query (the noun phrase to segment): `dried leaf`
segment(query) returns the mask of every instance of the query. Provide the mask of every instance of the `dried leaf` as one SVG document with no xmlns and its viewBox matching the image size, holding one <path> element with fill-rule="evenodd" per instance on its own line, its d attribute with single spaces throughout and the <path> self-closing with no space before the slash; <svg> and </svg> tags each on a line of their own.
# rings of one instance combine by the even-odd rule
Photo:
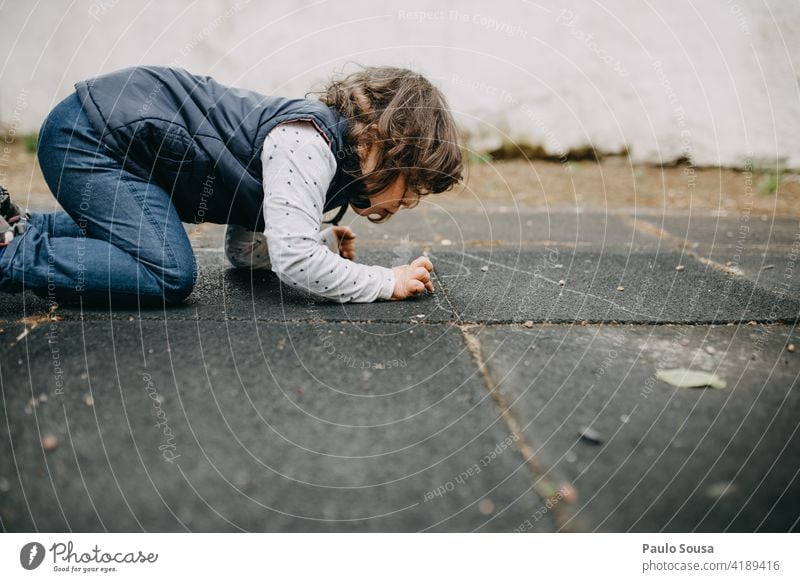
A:
<svg viewBox="0 0 800 582">
<path fill-rule="evenodd" d="M 726 382 L 714 374 L 706 372 L 679 368 L 678 369 L 662 370 L 657 371 L 656 376 L 657 379 L 680 388 L 695 388 L 708 387 L 721 389 L 726 387 Z"/>
</svg>

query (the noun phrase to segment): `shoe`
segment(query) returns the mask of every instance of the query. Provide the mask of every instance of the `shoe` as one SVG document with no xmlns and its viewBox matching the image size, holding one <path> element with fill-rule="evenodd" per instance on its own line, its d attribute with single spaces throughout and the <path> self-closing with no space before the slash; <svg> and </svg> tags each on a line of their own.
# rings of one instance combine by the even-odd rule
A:
<svg viewBox="0 0 800 582">
<path fill-rule="evenodd" d="M 271 269 L 271 266 L 265 233 L 251 231 L 238 225 L 228 224 L 226 230 L 224 244 L 225 255 L 235 268 L 260 269 Z"/>
<path fill-rule="evenodd" d="M 24 233 L 27 222 L 30 217 L 28 213 L 23 211 L 18 205 L 12 203 L 9 192 L 2 186 L 0 186 L 0 247 L 4 247 L 9 245 L 16 234 L 20 234 Z"/>
</svg>

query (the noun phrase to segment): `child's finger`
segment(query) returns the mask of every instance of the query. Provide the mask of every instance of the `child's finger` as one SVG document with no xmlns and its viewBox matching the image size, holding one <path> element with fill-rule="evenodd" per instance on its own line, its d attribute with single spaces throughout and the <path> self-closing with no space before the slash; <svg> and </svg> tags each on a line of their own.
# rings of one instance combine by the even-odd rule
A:
<svg viewBox="0 0 800 582">
<path fill-rule="evenodd" d="M 356 236 L 352 229 L 348 225 L 343 227 L 339 227 L 337 233 L 340 238 L 344 240 L 352 239 L 356 238 Z"/>
<path fill-rule="evenodd" d="M 422 293 L 425 289 L 425 285 L 420 281 L 416 279 L 410 279 L 407 284 L 407 289 L 410 294 L 417 294 Z"/>
<path fill-rule="evenodd" d="M 430 273 L 423 267 L 417 267 L 413 273 L 413 277 L 417 280 L 423 283 L 425 289 L 429 290 L 430 292 L 434 292 L 433 285 L 431 279 Z"/>
<path fill-rule="evenodd" d="M 422 267 L 415 267 L 412 276 L 417 279 L 423 282 L 430 281 L 430 272 L 426 268 Z"/>
<path fill-rule="evenodd" d="M 347 241 L 340 246 L 340 254 L 344 257 L 353 260 L 355 259 L 355 243 L 352 241 Z"/>
<path fill-rule="evenodd" d="M 433 265 L 431 261 L 426 257 L 422 256 L 412 261 L 411 265 L 415 267 L 421 267 L 425 268 L 429 272 L 433 270 Z"/>
</svg>

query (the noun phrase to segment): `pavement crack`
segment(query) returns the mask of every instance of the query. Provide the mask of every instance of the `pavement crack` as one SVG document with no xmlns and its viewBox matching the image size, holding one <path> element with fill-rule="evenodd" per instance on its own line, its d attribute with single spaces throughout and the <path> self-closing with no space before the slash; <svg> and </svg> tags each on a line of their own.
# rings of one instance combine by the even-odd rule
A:
<svg viewBox="0 0 800 582">
<path fill-rule="evenodd" d="M 502 393 L 493 380 L 483 357 L 480 341 L 471 331 L 473 327 L 480 327 L 471 325 L 458 325 L 472 358 L 476 365 L 484 385 L 491 397 L 496 409 L 504 423 L 513 436 L 519 451 L 533 479 L 533 487 L 543 502 L 552 501 L 551 512 L 558 531 L 573 531 L 567 513 L 559 502 L 559 490 L 547 477 L 548 471 L 536 456 L 536 449 L 526 437 L 519 422 L 512 413 Z"/>
<path fill-rule="evenodd" d="M 623 217 L 623 220 L 640 232 L 664 241 L 677 250 L 706 266 L 722 272 L 728 275 L 743 276 L 744 274 L 739 268 L 727 266 L 705 257 L 688 247 L 692 246 L 692 241 L 676 236 L 655 224 L 651 222 L 635 218 Z"/>
<path fill-rule="evenodd" d="M 434 295 L 437 307 L 455 317 L 456 325 L 463 323 L 461 317 L 450 299 L 448 291 L 443 279 L 437 275 L 434 270 L 434 275 L 437 283 L 441 289 L 441 293 L 444 298 L 444 302 L 449 306 L 445 307 L 439 299 L 438 295 Z"/>
</svg>

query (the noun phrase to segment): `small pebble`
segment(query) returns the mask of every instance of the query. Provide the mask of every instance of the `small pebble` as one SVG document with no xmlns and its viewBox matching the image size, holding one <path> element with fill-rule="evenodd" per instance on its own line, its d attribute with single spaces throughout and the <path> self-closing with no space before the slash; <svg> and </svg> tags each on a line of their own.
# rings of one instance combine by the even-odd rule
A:
<svg viewBox="0 0 800 582">
<path fill-rule="evenodd" d="M 48 401 L 48 397 L 47 393 L 41 393 L 38 398 L 39 402 L 46 402 Z"/>
<path fill-rule="evenodd" d="M 680 272 L 684 271 L 685 268 L 684 265 L 679 265 L 675 267 L 676 272 L 677 271 Z"/>
<path fill-rule="evenodd" d="M 708 498 L 715 499 L 720 499 L 735 493 L 738 488 L 736 484 L 731 482 L 719 482 L 711 485 L 706 489 L 705 493 Z"/>
<path fill-rule="evenodd" d="M 585 427 L 578 432 L 579 436 L 590 444 L 597 445 L 602 443 L 603 439 L 599 432 L 589 427 Z"/>
<path fill-rule="evenodd" d="M 716 354 L 716 349 L 712 346 L 709 345 L 704 347 L 705 351 L 710 355 L 712 355 Z"/>
<path fill-rule="evenodd" d="M 422 319 L 426 317 L 425 314 L 418 314 L 413 317 L 417 318 Z"/>
<path fill-rule="evenodd" d="M 577 459 L 577 455 L 574 452 L 570 450 L 564 456 L 565 460 L 570 463 L 574 463 Z"/>
<path fill-rule="evenodd" d="M 59 444 L 58 440 L 56 436 L 52 434 L 45 434 L 41 440 L 41 444 L 44 451 L 48 452 L 52 452 L 57 448 Z"/>
<path fill-rule="evenodd" d="M 443 239 L 439 242 L 443 246 L 448 246 L 452 245 L 452 241 L 448 239 Z"/>
<path fill-rule="evenodd" d="M 578 493 L 575 487 L 571 483 L 565 482 L 560 485 L 559 490 L 560 495 L 563 500 L 568 503 L 572 504 L 576 502 L 578 498 Z"/>
<path fill-rule="evenodd" d="M 796 345 L 791 343 L 787 345 L 787 351 L 791 353 L 794 353 L 796 350 Z"/>
<path fill-rule="evenodd" d="M 683 338 L 680 342 L 683 347 L 687 346 L 690 344 L 690 340 L 687 338 Z"/>
<path fill-rule="evenodd" d="M 487 272 L 489 268 L 487 267 L 489 266 L 483 266 L 479 269 L 483 272 Z"/>
<path fill-rule="evenodd" d="M 490 515 L 494 513 L 495 509 L 495 503 L 490 499 L 486 498 L 479 502 L 478 507 L 479 512 L 483 515 Z"/>
<path fill-rule="evenodd" d="M 89 394 L 87 394 L 83 397 L 83 401 L 86 407 L 93 407 L 94 405 L 94 401 L 93 397 Z"/>
<path fill-rule="evenodd" d="M 624 286 L 618 286 L 617 289 L 618 292 L 623 292 L 625 290 Z"/>
<path fill-rule="evenodd" d="M 531 328 L 534 326 L 534 322 L 532 320 L 528 320 L 522 323 L 523 327 L 527 328 Z"/>
<path fill-rule="evenodd" d="M 560 286 L 564 286 L 565 285 L 565 281 L 566 280 L 562 279 L 558 281 L 558 283 Z"/>
</svg>

